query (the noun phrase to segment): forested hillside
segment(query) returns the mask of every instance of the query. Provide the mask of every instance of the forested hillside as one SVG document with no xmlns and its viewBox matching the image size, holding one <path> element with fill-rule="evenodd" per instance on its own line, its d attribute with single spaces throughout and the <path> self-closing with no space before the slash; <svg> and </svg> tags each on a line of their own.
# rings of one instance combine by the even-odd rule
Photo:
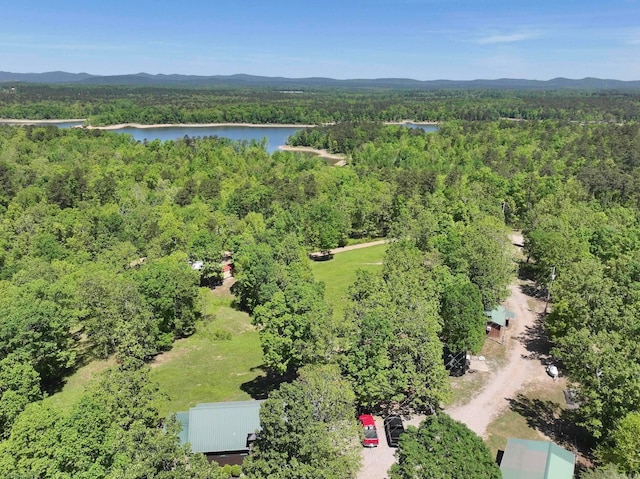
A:
<svg viewBox="0 0 640 479">
<path fill-rule="evenodd" d="M 4 477 L 120 477 L 121 470 L 143 471 L 126 477 L 215 477 L 223 472 L 183 453 L 175 435 L 159 432 L 156 387 L 148 380 L 146 362 L 177 340 L 193 333 L 199 322 L 198 285 L 217 280 L 223 251 L 234 252 L 237 306 L 249 312 L 260 333 L 265 365 L 276 375 L 300 376 L 269 402 L 271 413 L 299 399 L 302 416 L 318 431 L 352 430 L 355 405 L 375 410 L 435 411 L 451 392 L 441 357 L 443 342 L 453 349 L 479 350 L 484 328 L 481 312 L 504 299 L 515 272 L 507 233 L 510 226 L 524 229 L 531 268 L 544 295 L 553 267 L 552 312 L 546 323 L 558 355 L 576 386 L 583 404 L 574 417 L 598 442 L 598 457 L 634 472 L 638 468 L 625 443 L 640 409 L 638 327 L 640 271 L 639 176 L 640 127 L 635 123 L 578 123 L 555 118 L 618 121 L 637 117 L 635 96 L 484 96 L 462 91 L 445 98 L 403 98 L 404 93 L 374 93 L 362 102 L 352 93 L 330 98 L 321 93 L 295 100 L 261 90 L 248 103 L 241 93 L 228 94 L 220 121 L 309 122 L 368 120 L 525 117 L 554 119 L 530 121 L 449 121 L 433 133 L 373 122 L 351 121 L 299 132 L 290 142 L 349 154 L 346 167 L 329 167 L 319 159 L 288 152 L 266 153 L 260 144 L 209 138 L 140 143 L 124 135 L 95 130 L 0 126 L 0 474 Z M 2 93 L 0 116 L 90 117 L 105 123 L 128 121 L 218 121 L 211 103 L 222 93 L 156 90 L 142 108 L 143 89 L 126 100 L 80 87 L 26 87 L 19 102 Z M 335 318 L 324 297 L 324 286 L 314 278 L 305 252 L 344 245 L 350 238 L 383 237 L 393 239 L 380 274 L 362 273 L 348 293 L 352 301 L 343 318 Z M 94 358 L 116 357 L 118 367 L 90 387 L 71 411 L 59 411 L 38 401 L 57 390 L 69 373 Z M 317 457 L 292 449 L 275 436 L 262 440 L 247 473 L 262 478 L 286 452 L 289 461 L 318 465 Z M 313 409 L 318 374 L 333 378 L 332 400 L 341 405 L 335 418 L 330 407 Z M 348 466 L 342 477 L 352 477 L 358 463 L 346 452 Z M 69 95 L 92 91 L 90 98 L 69 102 Z M 176 95 L 161 109 L 156 94 Z M 203 261 L 208 267 L 196 272 L 189 261 Z M 304 437 L 310 441 L 327 439 L 318 433 Z M 205 102 L 186 106 L 201 94 Z M 324 442 L 317 451 L 333 451 Z M 345 448 L 355 447 L 347 436 Z"/>
<path fill-rule="evenodd" d="M 347 121 L 401 121 L 496 120 L 503 118 L 538 120 L 546 119 L 607 122 L 640 121 L 640 93 L 636 90 L 607 91 L 589 90 L 529 91 L 484 89 L 470 90 L 449 89 L 427 90 L 380 88 L 334 88 L 315 86 L 292 92 L 290 88 L 262 87 L 245 88 L 225 86 L 194 88 L 164 86 L 50 85 L 0 83 L 0 118 L 41 119 L 85 118 L 93 125 L 106 125 L 132 122 L 146 124 L 245 122 L 249 123 L 314 124 Z"/>
</svg>

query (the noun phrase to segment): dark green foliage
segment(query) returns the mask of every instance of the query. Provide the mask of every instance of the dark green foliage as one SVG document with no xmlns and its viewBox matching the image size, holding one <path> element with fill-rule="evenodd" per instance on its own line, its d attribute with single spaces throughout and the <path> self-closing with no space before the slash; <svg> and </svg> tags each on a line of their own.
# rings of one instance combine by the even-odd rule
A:
<svg viewBox="0 0 640 479">
<path fill-rule="evenodd" d="M 580 479 L 637 479 L 637 475 L 630 476 L 626 474 L 619 471 L 615 465 L 611 464 L 609 464 L 590 470 L 588 470 L 579 475 Z"/>
<path fill-rule="evenodd" d="M 355 477 L 360 463 L 360 432 L 355 420 L 354 395 L 348 382 L 340 376 L 338 368 L 334 366 L 309 366 L 300 370 L 299 378 L 291 384 L 284 383 L 262 406 L 260 414 L 261 432 L 252 453 L 243 466 L 244 473 L 250 478 L 261 479 L 266 477 L 287 479 L 306 478 L 346 479 Z"/>
<path fill-rule="evenodd" d="M 489 450 L 484 444 L 481 438 L 463 424 L 450 418 L 445 413 L 427 417 L 418 428 L 410 426 L 400 438 L 400 444 L 397 455 L 398 463 L 391 467 L 390 479 L 438 479 L 442 478 L 459 479 L 473 478 L 482 479 L 500 479 L 502 475 Z"/>
<path fill-rule="evenodd" d="M 91 270 L 80 283 L 79 292 L 83 316 L 81 320 L 88 338 L 94 344 L 94 351 L 97 356 L 104 359 L 116 352 L 120 360 L 129 359 L 146 360 L 159 350 L 160 330 L 150 308 L 134 282 L 113 274 L 98 270 Z"/>
<path fill-rule="evenodd" d="M 42 396 L 40 388 L 40 376 L 33 368 L 28 358 L 21 357 L 19 353 L 12 353 L 0 360 L 0 439 L 5 439 L 9 434 L 12 425 L 15 419 L 28 404 L 41 398 Z"/>
<path fill-rule="evenodd" d="M 108 372 L 84 394 L 79 403 L 67 414 L 63 415 L 40 402 L 29 405 L 16 421 L 9 438 L 0 445 L 0 476 L 10 478 L 36 477 L 41 478 L 107 478 L 122 477 L 133 478 L 218 479 L 224 477 L 216 464 L 209 465 L 203 455 L 191 455 L 187 449 L 179 445 L 177 434 L 179 427 L 174 420 L 167 421 L 165 430 L 159 426 L 159 418 L 155 403 L 158 398 L 157 388 L 148 382 L 146 370 L 128 371 L 121 370 Z"/>
<path fill-rule="evenodd" d="M 344 354 L 344 366 L 346 374 L 352 379 L 358 402 L 366 407 L 389 409 L 398 407 L 429 411 L 436 407 L 449 396 L 449 386 L 442 359 L 442 344 L 438 336 L 441 329 L 439 321 L 436 285 L 428 276 L 423 266 L 421 253 L 412 243 L 400 242 L 392 245 L 387 252 L 384 269 L 381 276 L 361 273 L 350 292 L 352 304 L 346 315 L 346 319 L 349 326 L 348 347 Z"/>
<path fill-rule="evenodd" d="M 13 353 L 18 354 L 21 359 L 28 362 L 38 374 L 43 382 L 50 385 L 60 379 L 66 371 L 73 363 L 75 354 L 71 347 L 72 343 L 72 336 L 69 329 L 71 325 L 70 311 L 45 296 L 46 292 L 33 286 L 29 288 L 20 288 L 4 283 L 0 291 L 0 352 L 4 358 Z M 45 286 L 40 282 L 39 287 Z"/>
<path fill-rule="evenodd" d="M 199 283 L 199 274 L 191 268 L 184 254 L 175 254 L 160 259 L 147 261 L 136 274 L 136 277 L 140 291 L 145 298 L 159 322 L 158 327 L 161 333 L 170 334 L 176 337 L 187 336 L 194 332 L 197 312 L 195 306 Z"/>
<path fill-rule="evenodd" d="M 551 91 L 519 91 L 443 89 L 425 90 L 374 88 L 358 89 L 304 86 L 304 93 L 291 96 L 270 88 L 233 88 L 226 86 L 198 89 L 144 86 L 69 85 L 30 85 L 20 83 L 14 93 L 0 92 L 0 117 L 38 119 L 61 118 L 90 118 L 93 124 L 114 124 L 131 122 L 156 123 L 204 123 L 229 122 L 318 124 L 342 121 L 397 121 L 405 119 L 443 121 L 456 119 L 472 121 L 510 118 L 534 120 L 621 121 L 638 120 L 638 95 L 634 92 L 607 92 L 575 90 Z M 347 145 L 359 138 L 363 129 L 351 128 L 335 136 L 336 143 Z M 55 133 L 55 129 L 35 128 L 31 138 L 43 141 Z"/>
<path fill-rule="evenodd" d="M 249 244 L 241 247 L 234 258 L 236 282 L 233 289 L 242 308 L 250 312 L 260 305 L 269 302 L 277 290 L 278 269 L 274 257 L 273 249 L 267 244 L 261 243 L 259 244 Z"/>
<path fill-rule="evenodd" d="M 611 434 L 601 446 L 596 453 L 603 462 L 616 464 L 618 468 L 626 473 L 637 475 L 640 471 L 640 458 L 638 452 L 640 448 L 640 412 L 634 412 L 628 414 L 617 423 Z"/>
<path fill-rule="evenodd" d="M 443 285 L 440 304 L 440 312 L 443 322 L 443 328 L 441 336 L 443 342 L 452 352 L 469 351 L 475 354 L 479 352 L 485 340 L 485 329 L 486 319 L 483 314 L 483 308 L 482 299 L 478 287 L 463 275 L 456 275 L 446 279 Z"/>
</svg>

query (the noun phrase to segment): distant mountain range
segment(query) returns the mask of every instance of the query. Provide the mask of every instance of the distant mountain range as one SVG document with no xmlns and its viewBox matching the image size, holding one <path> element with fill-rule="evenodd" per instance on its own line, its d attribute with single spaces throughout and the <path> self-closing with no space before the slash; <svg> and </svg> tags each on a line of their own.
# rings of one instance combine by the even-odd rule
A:
<svg viewBox="0 0 640 479">
<path fill-rule="evenodd" d="M 93 75 L 86 73 L 71 73 L 58 71 L 42 73 L 15 73 L 0 71 L 0 82 L 21 82 L 47 84 L 72 84 L 150 86 L 197 86 L 202 87 L 211 86 L 254 87 L 259 86 L 292 89 L 301 89 L 313 87 L 378 88 L 431 89 L 515 89 L 547 90 L 568 89 L 601 90 L 619 90 L 640 89 L 640 81 L 626 81 L 592 78 L 577 79 L 557 78 L 546 81 L 519 79 L 472 80 L 468 81 L 440 80 L 423 81 L 400 78 L 358 79 L 340 80 L 320 77 L 298 78 L 270 77 L 243 74 L 204 76 L 172 74 L 168 75 L 162 74 L 153 75 L 144 73 L 108 76 Z"/>
</svg>

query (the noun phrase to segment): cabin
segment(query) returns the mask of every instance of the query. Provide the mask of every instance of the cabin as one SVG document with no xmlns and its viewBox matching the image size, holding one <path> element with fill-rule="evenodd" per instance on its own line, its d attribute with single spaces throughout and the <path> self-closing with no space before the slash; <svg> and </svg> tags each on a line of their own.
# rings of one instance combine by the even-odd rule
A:
<svg viewBox="0 0 640 479">
<path fill-rule="evenodd" d="M 179 437 L 182 445 L 189 443 L 193 452 L 205 454 L 209 461 L 215 461 L 222 465 L 241 465 L 244 459 L 249 453 L 251 444 L 256 437 L 256 433 L 260 428 L 259 410 L 263 401 L 240 401 L 238 402 L 201 403 L 185 411 L 176 413 L 176 418 L 182 427 Z"/>
<path fill-rule="evenodd" d="M 509 438 L 500 460 L 500 467 L 503 479 L 572 479 L 575 465 L 575 455 L 552 442 Z"/>
<path fill-rule="evenodd" d="M 507 310 L 505 306 L 500 305 L 492 310 L 483 312 L 487 318 L 486 325 L 486 332 L 488 337 L 501 343 L 504 332 L 504 329 L 508 328 L 510 320 L 514 319 L 515 315 L 512 311 Z"/>
</svg>

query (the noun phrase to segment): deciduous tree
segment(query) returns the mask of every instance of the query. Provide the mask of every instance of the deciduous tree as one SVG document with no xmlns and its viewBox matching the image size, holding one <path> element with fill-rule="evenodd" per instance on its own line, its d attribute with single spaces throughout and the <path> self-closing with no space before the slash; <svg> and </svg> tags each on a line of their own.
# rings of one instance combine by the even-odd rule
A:
<svg viewBox="0 0 640 479">
<path fill-rule="evenodd" d="M 502 475 L 489 450 L 480 438 L 463 424 L 442 413 L 437 415 L 429 416 L 424 420 L 418 428 L 411 426 L 400 436 L 400 445 L 397 453 L 398 463 L 393 465 L 390 471 L 390 479 L 439 479 L 444 478 L 461 479 L 465 478 L 490 479 L 500 479 Z"/>
<path fill-rule="evenodd" d="M 261 431 L 252 453 L 245 462 L 243 469 L 249 478 L 261 479 L 268 477 L 275 479 L 311 478 L 332 479 L 346 479 L 355 477 L 360 464 L 360 451 L 359 430 L 355 422 L 354 395 L 348 382 L 342 378 L 336 365 L 322 366 L 308 366 L 300 370 L 299 378 L 290 384 L 285 383 L 263 404 L 260 413 Z"/>
</svg>

